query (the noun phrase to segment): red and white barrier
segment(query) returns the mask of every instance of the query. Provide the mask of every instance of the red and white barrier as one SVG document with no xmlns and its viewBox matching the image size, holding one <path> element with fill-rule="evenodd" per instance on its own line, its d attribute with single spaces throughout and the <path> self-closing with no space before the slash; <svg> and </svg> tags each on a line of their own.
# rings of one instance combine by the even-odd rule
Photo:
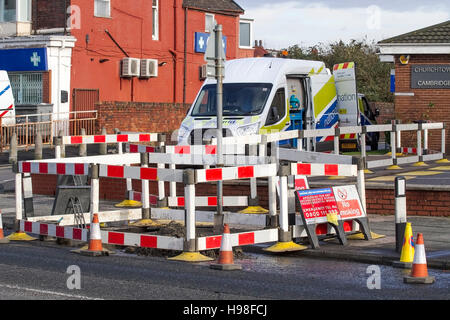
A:
<svg viewBox="0 0 450 320">
<path fill-rule="evenodd" d="M 134 191 L 130 191 L 129 194 L 129 200 L 132 200 L 142 202 L 142 193 L 140 192 Z M 158 196 L 156 195 L 151 195 L 150 193 L 149 198 L 149 204 L 155 206 L 157 205 L 158 201 Z"/>
<path fill-rule="evenodd" d="M 141 234 L 117 232 L 101 230 L 100 233 L 102 243 L 106 244 L 128 246 L 174 250 L 183 250 L 183 239 L 179 238 L 163 236 L 157 236 Z M 20 220 L 20 231 L 28 232 L 33 234 L 49 236 L 66 239 L 83 241 L 87 242 L 89 240 L 88 236 L 89 230 L 87 229 L 67 227 L 60 226 L 53 224 L 49 224 Z"/>
<path fill-rule="evenodd" d="M 352 177 L 357 176 L 357 165 L 335 164 L 327 164 L 305 163 L 291 163 L 291 174 L 294 175 L 317 176 L 341 176 Z"/>
<path fill-rule="evenodd" d="M 128 134 L 106 135 L 97 135 L 75 136 L 63 136 L 62 141 L 64 145 L 81 144 L 107 143 L 135 142 L 158 142 L 158 133 L 140 133 L 138 134 Z"/>
<path fill-rule="evenodd" d="M 85 163 L 64 163 L 42 162 L 33 162 L 21 161 L 18 165 L 18 171 L 22 173 L 42 174 L 63 175 L 88 175 L 89 171 L 89 164 Z"/>
<path fill-rule="evenodd" d="M 401 147 L 400 150 L 401 153 L 410 154 L 417 154 L 417 148 Z"/>
<path fill-rule="evenodd" d="M 250 166 L 232 167 L 209 169 L 202 169 L 196 170 L 196 182 L 198 183 L 214 181 L 219 181 L 241 179 L 274 176 L 277 174 L 277 164 L 266 164 L 264 165 L 256 165 Z"/>
<path fill-rule="evenodd" d="M 183 182 L 183 170 L 154 168 L 131 166 L 103 165 L 99 165 L 99 177 L 117 178 L 121 178 L 125 179 L 127 178 L 140 180 L 163 181 Z"/>
<path fill-rule="evenodd" d="M 149 235 L 132 233 L 128 233 L 108 231 L 101 231 L 102 243 L 114 245 L 131 246 L 135 247 L 150 248 L 162 249 L 171 250 L 183 250 L 183 238 L 178 238 L 165 236 Z"/>
<path fill-rule="evenodd" d="M 278 240 L 278 228 L 269 229 L 256 231 L 237 233 L 230 233 L 231 247 L 259 244 L 262 243 L 273 242 Z M 221 244 L 222 235 L 217 236 L 198 237 L 197 241 L 198 249 L 200 251 L 205 250 L 216 249 L 220 248 Z"/>
<path fill-rule="evenodd" d="M 50 236 L 60 238 L 75 240 L 84 241 L 88 241 L 88 229 L 78 228 L 59 226 L 55 224 L 47 224 L 43 223 L 20 220 L 20 231 L 22 231 L 40 235 Z"/>
</svg>

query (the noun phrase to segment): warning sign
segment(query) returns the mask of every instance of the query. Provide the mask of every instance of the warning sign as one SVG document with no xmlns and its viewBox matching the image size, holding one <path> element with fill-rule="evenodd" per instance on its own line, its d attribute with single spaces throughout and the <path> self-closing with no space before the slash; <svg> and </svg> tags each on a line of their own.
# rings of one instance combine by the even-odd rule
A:
<svg viewBox="0 0 450 320">
<path fill-rule="evenodd" d="M 307 181 L 307 177 L 303 175 L 296 175 L 295 178 L 294 182 L 295 190 L 302 190 L 309 189 L 308 183 Z"/>
<path fill-rule="evenodd" d="M 365 216 L 365 212 L 362 208 L 362 205 L 355 185 L 349 185 L 345 186 L 332 187 L 336 201 L 341 219 L 344 220 L 353 219 Z"/>
<path fill-rule="evenodd" d="M 314 223 L 314 224 L 327 222 L 327 216 L 332 215 L 338 215 L 339 213 L 337 203 L 331 188 L 325 188 L 321 189 L 316 189 L 308 190 L 296 191 L 303 215 L 305 219 L 307 224 Z"/>
</svg>

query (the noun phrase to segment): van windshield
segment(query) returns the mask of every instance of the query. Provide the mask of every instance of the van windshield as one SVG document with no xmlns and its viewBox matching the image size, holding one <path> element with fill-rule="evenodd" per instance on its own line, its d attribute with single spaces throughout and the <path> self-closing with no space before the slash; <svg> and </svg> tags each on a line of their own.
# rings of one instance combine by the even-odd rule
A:
<svg viewBox="0 0 450 320">
<path fill-rule="evenodd" d="M 244 116 L 257 115 L 262 113 L 272 87 L 272 84 L 264 83 L 231 83 L 223 85 L 223 116 Z M 196 101 L 192 111 L 191 116 L 213 116 L 217 115 L 216 104 L 216 84 L 211 84 L 203 87 Z"/>
</svg>

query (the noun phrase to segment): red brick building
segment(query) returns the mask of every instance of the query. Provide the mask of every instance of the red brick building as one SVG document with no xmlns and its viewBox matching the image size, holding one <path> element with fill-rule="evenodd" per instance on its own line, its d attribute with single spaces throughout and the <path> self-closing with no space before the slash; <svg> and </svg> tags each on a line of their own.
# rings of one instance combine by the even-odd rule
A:
<svg viewBox="0 0 450 320">
<path fill-rule="evenodd" d="M 81 110 L 92 110 L 97 102 L 107 101 L 112 102 L 141 102 L 136 108 L 164 108 L 154 123 L 162 131 L 174 130 L 179 124 L 179 118 L 185 114 L 185 108 L 179 108 L 177 118 L 170 128 L 161 128 L 168 123 L 158 121 L 169 117 L 169 106 L 192 102 L 202 82 L 201 67 L 204 63 L 204 52 L 210 27 L 214 20 L 223 27 L 227 59 L 254 56 L 252 29 L 252 21 L 240 18 L 245 11 L 233 0 L 62 0 L 9 0 L 8 12 L 0 10 L 0 52 L 13 49 L 24 50 L 24 63 L 34 56 L 34 47 L 42 49 L 35 58 L 40 68 L 34 69 L 33 65 L 24 70 L 16 70 L 14 66 L 5 66 L 9 73 L 27 77 L 34 81 L 33 85 L 41 91 L 29 103 L 48 103 L 53 105 L 53 113 Z M 118 119 L 129 118 L 129 113 L 120 114 Z M 19 80 L 13 91 L 21 90 Z M 121 126 L 125 130 L 132 130 L 127 127 Z M 110 116 L 108 110 L 105 119 Z M 38 75 L 37 81 L 32 76 Z M 17 97 L 27 95 L 20 93 Z"/>
<path fill-rule="evenodd" d="M 395 118 L 400 120 L 404 123 L 410 123 L 420 120 L 445 123 L 447 127 L 446 134 L 446 151 L 450 150 L 450 94 L 450 20 L 445 22 L 378 42 L 381 61 L 394 63 L 395 71 Z M 433 131 L 430 137 L 430 149 L 440 150 L 440 144 L 441 138 L 439 132 Z M 402 146 L 415 146 L 415 135 L 405 135 L 402 139 Z"/>
</svg>

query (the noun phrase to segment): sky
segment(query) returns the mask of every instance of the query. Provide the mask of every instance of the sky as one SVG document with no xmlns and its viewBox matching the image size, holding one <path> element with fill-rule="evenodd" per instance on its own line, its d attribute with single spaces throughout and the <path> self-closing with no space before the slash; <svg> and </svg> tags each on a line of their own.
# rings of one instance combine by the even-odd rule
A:
<svg viewBox="0 0 450 320">
<path fill-rule="evenodd" d="M 378 41 L 446 21 L 450 19 L 450 0 L 382 0 L 378 1 L 358 0 L 331 0 L 315 1 L 293 0 L 234 0 L 246 11 L 242 18 L 254 18 L 254 40 L 262 40 L 264 48 L 281 49 L 297 44 L 302 47 L 309 47 L 321 43 L 325 44 L 341 40 L 347 42 L 353 39 L 360 40 L 364 39 Z"/>
</svg>

